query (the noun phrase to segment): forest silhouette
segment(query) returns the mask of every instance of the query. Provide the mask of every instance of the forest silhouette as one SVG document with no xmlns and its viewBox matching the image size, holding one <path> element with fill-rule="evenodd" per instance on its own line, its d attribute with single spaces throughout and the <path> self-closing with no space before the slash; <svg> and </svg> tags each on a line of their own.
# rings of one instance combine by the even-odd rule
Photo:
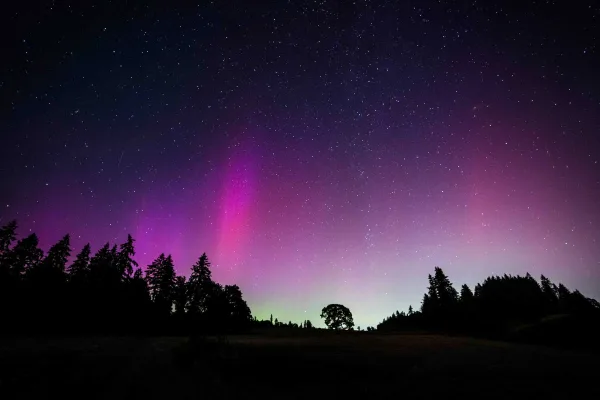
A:
<svg viewBox="0 0 600 400">
<path fill-rule="evenodd" d="M 412 305 L 407 312 L 396 312 L 382 321 L 377 327 L 378 331 L 400 331 L 425 330 L 485 337 L 489 338 L 521 341 L 568 347 L 598 348 L 597 336 L 600 319 L 600 303 L 594 299 L 585 297 L 579 290 L 572 291 L 562 284 L 555 284 L 542 274 L 539 284 L 528 272 L 525 276 L 502 275 L 489 277 L 476 285 L 473 291 L 464 283 L 458 292 L 441 268 L 435 267 L 434 274 L 428 276 L 429 285 L 421 303 L 420 311 L 414 311 Z"/>
<path fill-rule="evenodd" d="M 65 235 L 45 253 L 39 247 L 35 232 L 17 241 L 17 222 L 13 221 L 0 228 L 0 316 L 4 327 L 3 334 L 116 334 L 171 335 L 220 334 L 246 332 L 253 328 L 283 327 L 313 329 L 311 321 L 281 323 L 271 315 L 270 320 L 260 321 L 253 317 L 238 285 L 221 285 L 213 280 L 209 258 L 203 253 L 191 268 L 189 278 L 176 275 L 171 255 L 161 254 L 143 270 L 135 260 L 135 242 L 130 234 L 121 245 L 106 243 L 93 256 L 89 243 L 69 262 L 72 252 L 69 235 Z M 465 284 L 458 291 L 441 268 L 435 267 L 433 275 L 428 276 L 429 285 L 418 311 L 409 306 L 408 312 L 396 312 L 381 322 L 376 329 L 368 326 L 367 331 L 425 331 L 537 342 L 554 345 L 595 346 L 595 329 L 600 319 L 600 303 L 560 284 L 556 285 L 542 275 L 539 284 L 531 275 L 519 276 L 506 275 L 489 277 L 472 290 Z M 354 330 L 350 315 L 350 323 L 345 322 L 347 330 Z"/>
<path fill-rule="evenodd" d="M 0 311 L 5 333 L 24 334 L 145 334 L 164 335 L 200 333 L 225 333 L 246 329 L 251 321 L 251 312 L 238 285 L 221 285 L 213 280 L 207 255 L 203 253 L 192 267 L 189 279 L 176 275 L 171 255 L 160 254 L 143 272 L 135 260 L 134 239 L 129 234 L 126 241 L 118 246 L 107 243 L 92 256 L 90 244 L 86 244 L 69 265 L 68 260 L 71 254 L 70 237 L 66 235 L 49 249 L 46 255 L 38 247 L 38 238 L 35 233 L 16 241 L 17 221 L 12 221 L 0 229 Z"/>
</svg>

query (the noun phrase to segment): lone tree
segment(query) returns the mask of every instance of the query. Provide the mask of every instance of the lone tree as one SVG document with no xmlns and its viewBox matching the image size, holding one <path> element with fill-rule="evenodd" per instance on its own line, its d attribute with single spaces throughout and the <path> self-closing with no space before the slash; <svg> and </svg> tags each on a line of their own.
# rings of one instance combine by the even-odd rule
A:
<svg viewBox="0 0 600 400">
<path fill-rule="evenodd" d="M 354 324 L 352 314 L 348 308 L 342 305 L 338 304 L 331 304 L 323 308 L 320 316 L 325 319 L 325 323 L 329 329 L 340 330 L 353 330 Z"/>
</svg>

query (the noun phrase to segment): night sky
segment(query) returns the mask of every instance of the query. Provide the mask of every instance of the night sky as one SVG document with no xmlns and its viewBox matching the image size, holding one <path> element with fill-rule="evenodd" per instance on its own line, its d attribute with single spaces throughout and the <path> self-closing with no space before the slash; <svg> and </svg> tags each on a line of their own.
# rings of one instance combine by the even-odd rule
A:
<svg viewBox="0 0 600 400">
<path fill-rule="evenodd" d="M 37 232 L 43 250 L 70 232 L 75 254 L 89 241 L 94 252 L 106 241 L 122 243 L 130 232 L 137 241 L 137 261 L 145 266 L 162 252 L 172 253 L 178 274 L 188 275 L 191 266 L 204 251 L 213 262 L 213 278 L 224 284 L 238 283 L 255 316 L 296 321 L 308 319 L 320 326 L 319 310 L 330 302 L 349 306 L 358 326 L 375 325 L 392 312 L 419 306 L 430 271 L 440 265 L 455 285 L 473 285 L 491 274 L 543 274 L 588 296 L 600 298 L 600 3 L 591 0 L 514 2 L 392 1 L 279 1 L 251 7 L 248 1 L 209 2 L 180 6 L 131 1 L 97 2 L 12 2 L 2 10 L 0 40 L 0 224 L 17 218 L 21 235 Z"/>
</svg>

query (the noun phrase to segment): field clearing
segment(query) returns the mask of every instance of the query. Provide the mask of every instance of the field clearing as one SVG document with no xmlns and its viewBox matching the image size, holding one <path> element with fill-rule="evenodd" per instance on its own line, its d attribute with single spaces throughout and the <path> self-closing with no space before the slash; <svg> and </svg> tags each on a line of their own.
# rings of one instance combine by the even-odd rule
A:
<svg viewBox="0 0 600 400">
<path fill-rule="evenodd" d="M 154 338 L 143 337 L 109 338 L 3 339 L 0 343 L 0 398 L 42 398 L 72 396 L 91 399 L 157 398 L 304 398 L 308 396 L 360 396 L 372 398 L 386 398 L 393 395 L 414 398 L 438 398 L 444 395 L 493 398 L 561 398 L 581 395 L 597 397 L 600 393 L 596 380 L 600 369 L 595 356 L 540 347 L 466 338 L 431 335 L 388 335 L 344 333 L 284 336 L 254 335 L 228 337 L 224 342 L 206 341 L 191 345 L 187 338 L 172 337 Z"/>
</svg>

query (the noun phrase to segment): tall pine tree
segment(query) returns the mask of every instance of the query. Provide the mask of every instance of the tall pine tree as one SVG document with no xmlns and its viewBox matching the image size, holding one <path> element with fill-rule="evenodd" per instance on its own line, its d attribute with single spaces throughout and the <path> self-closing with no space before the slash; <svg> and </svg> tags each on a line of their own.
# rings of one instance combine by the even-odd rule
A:
<svg viewBox="0 0 600 400">
<path fill-rule="evenodd" d="M 460 302 L 463 303 L 468 303 L 472 301 L 474 297 L 473 293 L 469 287 L 465 284 L 463 284 L 461 288 L 460 297 Z"/>
<path fill-rule="evenodd" d="M 50 248 L 47 255 L 40 264 L 40 267 L 54 272 L 57 277 L 64 277 L 66 269 L 66 264 L 71 253 L 70 242 L 70 237 L 68 234 Z"/>
<path fill-rule="evenodd" d="M 451 283 L 447 276 L 440 267 L 435 267 L 434 282 L 435 288 L 440 304 L 441 308 L 447 308 L 453 306 L 457 302 L 458 298 L 458 293 Z"/>
<path fill-rule="evenodd" d="M 428 285 L 427 292 L 423 298 L 421 308 L 421 312 L 426 315 L 436 313 L 439 308 L 439 303 L 440 303 L 438 295 L 436 288 L 436 284 L 432 275 L 430 273 L 428 276 L 429 287 Z"/>
<path fill-rule="evenodd" d="M 77 254 L 76 258 L 73 263 L 69 266 L 67 271 L 69 275 L 69 281 L 76 283 L 82 282 L 88 279 L 90 270 L 90 261 L 91 247 L 88 242 L 83 248 L 79 254 Z"/>
<path fill-rule="evenodd" d="M 133 258 L 135 255 L 134 243 L 135 241 L 130 234 L 128 234 L 127 241 L 120 245 L 120 249 L 118 253 L 118 260 L 117 260 L 119 271 L 123 279 L 127 280 L 131 278 L 134 271 L 138 266 L 138 264 Z"/>
<path fill-rule="evenodd" d="M 546 277 L 543 275 L 541 275 L 540 286 L 544 297 L 544 301 L 546 310 L 545 310 L 547 314 L 555 313 L 559 311 L 559 299 L 558 299 L 556 286 Z"/>
<path fill-rule="evenodd" d="M 172 308 L 174 298 L 175 276 L 174 266 L 171 255 L 165 257 L 164 252 L 148 266 L 146 272 L 146 280 L 151 298 L 154 303 L 157 310 L 162 316 L 170 315 Z"/>
<path fill-rule="evenodd" d="M 192 314 L 201 314 L 207 311 L 208 298 L 210 294 L 210 292 L 214 290 L 214 283 L 212 279 L 212 274 L 210 268 L 211 264 L 205 252 L 203 253 L 198 260 L 192 267 L 192 271 L 189 278 L 188 286 L 189 294 L 188 311 Z"/>
</svg>

